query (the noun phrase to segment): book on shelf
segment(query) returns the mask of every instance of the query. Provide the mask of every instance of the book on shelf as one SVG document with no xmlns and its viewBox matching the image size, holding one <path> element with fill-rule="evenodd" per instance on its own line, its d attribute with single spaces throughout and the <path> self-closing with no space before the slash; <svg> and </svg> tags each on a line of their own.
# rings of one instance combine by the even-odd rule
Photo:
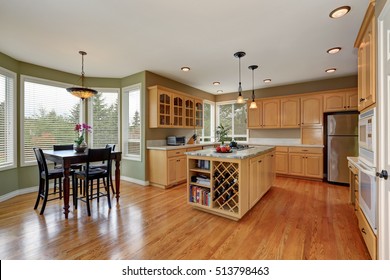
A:
<svg viewBox="0 0 390 280">
<path fill-rule="evenodd" d="M 189 197 L 190 202 L 197 203 L 202 205 L 209 206 L 211 205 L 211 197 L 210 190 L 203 188 L 198 186 L 190 185 L 190 199 Z"/>
<path fill-rule="evenodd" d="M 208 160 L 198 160 L 197 163 L 197 168 L 202 169 L 209 170 L 210 168 L 210 161 Z"/>
</svg>

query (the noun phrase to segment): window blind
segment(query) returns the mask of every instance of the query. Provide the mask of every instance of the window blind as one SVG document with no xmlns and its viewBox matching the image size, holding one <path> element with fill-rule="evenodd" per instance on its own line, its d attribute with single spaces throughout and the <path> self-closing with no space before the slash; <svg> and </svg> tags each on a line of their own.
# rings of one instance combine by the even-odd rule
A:
<svg viewBox="0 0 390 280">
<path fill-rule="evenodd" d="M 66 91 L 65 86 L 57 86 L 54 82 L 29 79 L 25 79 L 23 83 L 24 89 L 23 95 L 24 99 L 23 131 L 22 134 L 23 163 L 31 163 L 36 161 L 32 148 L 37 147 L 44 149 L 52 149 L 54 144 L 73 144 L 78 134 L 74 130 L 75 123 L 79 123 L 80 117 L 80 99 L 71 95 Z"/>
<path fill-rule="evenodd" d="M 2 169 L 16 166 L 15 144 L 15 118 L 16 114 L 15 101 L 15 75 L 4 71 L 0 68 L 0 169 Z"/>
<path fill-rule="evenodd" d="M 119 143 L 119 127 L 120 123 L 119 114 L 119 91 L 109 92 L 99 92 L 99 93 L 88 101 L 93 104 L 89 107 L 90 112 L 89 123 L 92 127 L 92 132 L 91 137 L 92 147 L 97 148 L 103 148 L 107 144 L 115 144 L 116 146 L 115 150 L 120 150 Z"/>
</svg>

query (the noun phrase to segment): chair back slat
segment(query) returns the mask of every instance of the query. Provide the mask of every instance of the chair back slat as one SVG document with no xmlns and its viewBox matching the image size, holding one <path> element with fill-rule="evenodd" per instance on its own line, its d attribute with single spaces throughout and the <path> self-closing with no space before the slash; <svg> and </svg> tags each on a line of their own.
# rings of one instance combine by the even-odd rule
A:
<svg viewBox="0 0 390 280">
<path fill-rule="evenodd" d="M 89 171 L 90 163 L 99 161 L 106 162 L 107 166 L 107 168 L 111 168 L 111 163 L 110 159 L 111 155 L 111 148 L 103 148 L 101 149 L 88 149 L 87 166 L 87 174 Z"/>
<path fill-rule="evenodd" d="M 45 174 L 45 176 L 48 176 L 48 169 L 45 157 L 43 152 L 42 149 L 35 147 L 33 148 L 35 156 L 37 160 L 39 171 L 41 175 L 43 171 Z"/>
<path fill-rule="evenodd" d="M 53 145 L 53 150 L 56 151 L 69 150 L 73 150 L 74 147 L 73 144 L 67 144 L 63 145 Z"/>
</svg>

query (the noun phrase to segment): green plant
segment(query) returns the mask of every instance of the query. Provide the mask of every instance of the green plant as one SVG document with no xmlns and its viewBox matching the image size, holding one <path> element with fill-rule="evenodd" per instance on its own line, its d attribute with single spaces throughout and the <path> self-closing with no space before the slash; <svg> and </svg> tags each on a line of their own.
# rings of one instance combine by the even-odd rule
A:
<svg viewBox="0 0 390 280">
<path fill-rule="evenodd" d="M 74 129 L 77 133 L 78 136 L 77 136 L 76 140 L 73 141 L 79 146 L 84 142 L 85 138 L 85 133 L 88 132 L 92 132 L 92 127 L 84 123 L 82 124 L 76 124 Z"/>
<path fill-rule="evenodd" d="M 225 138 L 227 138 L 228 132 L 228 128 L 223 128 L 225 127 L 221 124 L 219 125 L 218 125 L 216 133 L 217 133 L 217 137 L 219 142 L 221 142 L 222 145 L 224 145 L 224 141 L 228 139 Z"/>
</svg>

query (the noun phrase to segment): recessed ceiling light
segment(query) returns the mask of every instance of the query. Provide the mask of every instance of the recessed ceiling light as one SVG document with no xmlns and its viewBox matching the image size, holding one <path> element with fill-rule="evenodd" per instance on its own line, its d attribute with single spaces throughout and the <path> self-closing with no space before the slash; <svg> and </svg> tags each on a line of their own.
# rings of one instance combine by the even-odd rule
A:
<svg viewBox="0 0 390 280">
<path fill-rule="evenodd" d="M 190 71 L 190 67 L 182 67 L 181 69 L 182 71 L 186 72 Z"/>
<path fill-rule="evenodd" d="M 335 47 L 330 49 L 329 50 L 328 48 L 327 53 L 331 54 L 335 54 L 339 52 L 341 49 L 341 47 Z"/>
<path fill-rule="evenodd" d="M 332 73 L 336 71 L 336 68 L 328 68 L 330 69 L 326 69 L 325 72 L 330 73 Z"/>
<path fill-rule="evenodd" d="M 329 17 L 334 18 L 334 19 L 339 18 L 347 14 L 351 9 L 351 7 L 349 6 L 344 6 L 340 7 L 332 11 L 329 15 Z"/>
<path fill-rule="evenodd" d="M 223 93 L 223 90 L 217 90 L 217 93 Z"/>
<path fill-rule="evenodd" d="M 271 81 L 271 79 L 264 79 L 263 82 L 266 83 L 270 83 Z"/>
<path fill-rule="evenodd" d="M 216 85 L 214 86 L 219 85 L 220 85 L 220 82 L 216 81 L 212 83 L 214 84 L 212 85 Z"/>
</svg>

